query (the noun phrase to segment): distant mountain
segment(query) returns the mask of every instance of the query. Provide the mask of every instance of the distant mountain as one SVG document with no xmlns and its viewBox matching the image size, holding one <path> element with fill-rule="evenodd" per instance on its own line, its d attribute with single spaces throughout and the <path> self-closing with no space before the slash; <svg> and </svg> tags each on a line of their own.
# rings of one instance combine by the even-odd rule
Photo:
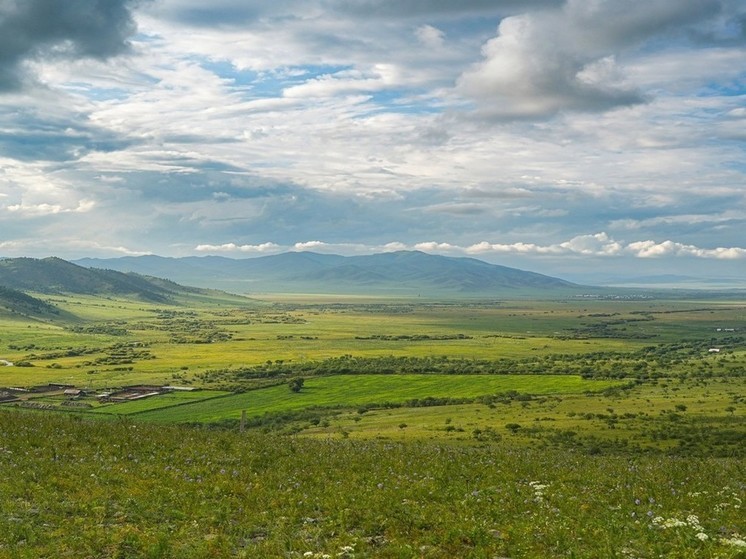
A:
<svg viewBox="0 0 746 559">
<path fill-rule="evenodd" d="M 234 259 L 214 256 L 202 257 L 167 258 L 155 256 L 127 257 L 112 259 L 84 259 L 75 261 L 81 266 L 139 273 L 168 278 L 183 284 L 215 288 L 239 293 L 258 292 L 337 293 L 424 295 L 489 295 L 493 296 L 541 292 L 578 291 L 581 286 L 550 276 L 487 263 L 473 258 L 460 258 L 432 255 L 417 251 L 400 251 L 396 252 L 351 257 L 304 252 L 290 252 L 277 255 L 243 259 Z"/>
<path fill-rule="evenodd" d="M 112 270 L 91 269 L 57 258 L 52 257 L 43 259 L 23 258 L 0 259 L 0 285 L 11 290 L 44 293 L 73 293 L 78 294 L 132 296 L 151 302 L 167 302 L 176 291 L 187 289 L 169 282 L 132 273 L 124 273 Z"/>
</svg>

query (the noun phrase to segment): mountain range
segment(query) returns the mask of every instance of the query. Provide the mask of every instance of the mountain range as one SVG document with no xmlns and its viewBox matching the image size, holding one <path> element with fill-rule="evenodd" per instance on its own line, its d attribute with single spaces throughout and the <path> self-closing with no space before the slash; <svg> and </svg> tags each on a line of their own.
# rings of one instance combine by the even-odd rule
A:
<svg viewBox="0 0 746 559">
<path fill-rule="evenodd" d="M 237 259 L 215 256 L 173 258 L 154 256 L 125 257 L 110 259 L 79 259 L 75 264 L 93 269 L 106 269 L 166 278 L 181 284 L 218 289 L 241 294 L 264 293 L 320 293 L 418 295 L 489 296 L 574 292 L 584 288 L 576 284 L 553 277 L 484 262 L 473 258 L 461 258 L 432 255 L 417 251 L 401 251 L 361 256 L 347 256 L 302 252 L 293 252 L 253 258 Z"/>
</svg>

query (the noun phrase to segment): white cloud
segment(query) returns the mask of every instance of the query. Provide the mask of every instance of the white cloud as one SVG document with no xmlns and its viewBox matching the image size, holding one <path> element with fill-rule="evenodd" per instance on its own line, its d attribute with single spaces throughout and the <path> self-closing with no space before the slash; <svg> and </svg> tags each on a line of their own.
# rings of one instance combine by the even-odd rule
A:
<svg viewBox="0 0 746 559">
<path fill-rule="evenodd" d="M 581 235 L 564 242 L 550 245 L 541 245 L 521 242 L 506 244 L 483 242 L 458 249 L 471 254 L 487 254 L 491 253 L 502 254 L 508 253 L 519 254 L 552 255 L 572 255 L 594 257 L 616 257 L 633 256 L 637 258 L 689 257 L 709 259 L 737 259 L 746 258 L 746 248 L 736 247 L 721 247 L 710 249 L 669 241 L 657 242 L 652 240 L 625 242 L 615 240 L 602 232 L 591 235 Z"/>
<path fill-rule="evenodd" d="M 415 250 L 425 251 L 430 252 L 450 252 L 459 248 L 448 243 L 428 242 L 422 242 L 414 245 Z"/>
<path fill-rule="evenodd" d="M 294 244 L 294 249 L 301 251 L 309 251 L 319 249 L 328 248 L 330 245 L 327 243 L 320 241 L 307 241 L 305 242 L 299 242 Z"/>
<path fill-rule="evenodd" d="M 504 118 L 526 118 L 547 117 L 564 110 L 597 112 L 642 103 L 648 99 L 641 89 L 643 79 L 633 80 L 626 68 L 628 55 L 649 39 L 670 35 L 676 31 L 685 31 L 711 20 L 719 13 L 722 4 L 717 0 L 634 0 L 626 2 L 603 2 L 588 0 L 568 0 L 562 8 L 531 12 L 504 18 L 500 23 L 496 37 L 488 41 L 482 48 L 483 60 L 464 72 L 457 83 L 460 92 L 476 101 L 481 111 L 489 115 Z M 683 67 L 676 69 L 673 81 L 686 74 Z M 626 59 L 622 66 L 616 61 L 620 55 Z M 655 72 L 653 65 L 646 65 L 647 69 Z M 633 76 L 643 78 L 639 70 Z"/>
<path fill-rule="evenodd" d="M 114 254 L 118 256 L 139 256 L 153 254 L 148 251 L 135 250 L 121 245 L 110 245 L 93 241 L 82 240 L 77 238 L 64 237 L 51 239 L 26 238 L 9 241 L 0 241 L 0 250 L 20 256 L 25 256 L 32 252 L 44 256 L 52 255 L 71 258 L 78 258 L 84 255 L 88 256 L 93 255 L 110 256 Z"/>
<path fill-rule="evenodd" d="M 431 25 L 425 25 L 420 26 L 416 29 L 415 34 L 418 40 L 424 45 L 429 48 L 439 48 L 443 47 L 445 39 L 445 35 L 443 31 Z"/>
<path fill-rule="evenodd" d="M 390 87 L 404 85 L 401 71 L 391 64 L 378 63 L 369 72 L 353 71 L 346 71 L 320 76 L 307 81 L 302 84 L 283 89 L 283 96 L 289 98 L 301 98 L 330 97 L 340 94 L 350 94 L 364 92 L 374 92 Z"/>
<path fill-rule="evenodd" d="M 257 245 L 248 245 L 246 244 L 240 245 L 233 243 L 228 243 L 220 245 L 202 244 L 196 246 L 195 249 L 198 252 L 207 252 L 211 253 L 220 252 L 261 253 L 278 252 L 282 250 L 282 246 L 269 242 L 268 242 Z"/>
<path fill-rule="evenodd" d="M 669 240 L 658 243 L 647 239 L 647 241 L 639 241 L 630 243 L 626 248 L 627 252 L 639 258 L 656 258 L 672 256 L 687 256 L 699 258 L 732 260 L 746 258 L 746 248 L 734 247 L 719 247 L 712 249 L 707 249 L 675 242 Z"/>
<path fill-rule="evenodd" d="M 599 55 L 575 44 L 575 34 L 566 28 L 570 23 L 563 13 L 529 14 L 505 18 L 500 24 L 497 37 L 486 43 L 483 48 L 484 60 L 462 74 L 458 83 L 459 90 L 467 96 L 476 100 L 480 109 L 492 116 L 521 118 L 549 116 L 563 109 L 596 111 L 640 103 L 643 99 L 639 92 L 626 82 L 611 53 L 605 51 Z"/>
<path fill-rule="evenodd" d="M 407 244 L 400 242 L 390 242 L 380 247 L 380 252 L 393 252 L 407 250 Z"/>
<path fill-rule="evenodd" d="M 81 200 L 76 207 L 64 207 L 58 204 L 41 203 L 37 204 L 28 204 L 24 203 L 8 205 L 6 208 L 9 212 L 16 213 L 25 216 L 31 216 L 35 217 L 66 213 L 85 213 L 93 210 L 96 204 L 93 200 Z"/>
<path fill-rule="evenodd" d="M 662 225 L 671 226 L 691 225 L 700 224 L 713 224 L 724 223 L 732 221 L 746 221 L 746 211 L 734 210 L 727 210 L 714 214 L 689 214 L 658 216 L 657 217 L 642 219 L 631 219 L 615 220 L 610 223 L 610 228 L 621 230 L 636 230 L 646 228 L 654 228 Z"/>
<path fill-rule="evenodd" d="M 707 249 L 668 240 L 661 242 L 649 240 L 627 242 L 615 240 L 604 232 L 594 234 L 580 235 L 560 243 L 545 245 L 524 242 L 504 243 L 492 243 L 485 241 L 466 246 L 443 242 L 430 241 L 411 244 L 398 241 L 387 243 L 383 245 L 367 245 L 360 243 L 329 243 L 319 240 L 294 243 L 292 249 L 300 251 L 311 251 L 334 252 L 342 254 L 365 254 L 409 250 L 416 250 L 433 253 L 479 255 L 484 256 L 492 254 L 501 255 L 511 254 L 529 256 L 579 256 L 595 258 L 622 258 L 631 256 L 639 259 L 686 257 L 723 260 L 746 259 L 746 248 L 736 247 L 722 247 Z M 197 245 L 196 250 L 202 252 L 278 252 L 286 248 L 270 242 L 259 245 L 239 245 L 232 243 L 220 245 Z"/>
</svg>

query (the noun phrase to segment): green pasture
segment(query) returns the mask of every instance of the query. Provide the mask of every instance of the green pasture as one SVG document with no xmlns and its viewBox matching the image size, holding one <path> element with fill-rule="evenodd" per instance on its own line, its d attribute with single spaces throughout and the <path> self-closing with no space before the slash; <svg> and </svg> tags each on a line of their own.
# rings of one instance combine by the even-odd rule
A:
<svg viewBox="0 0 746 559">
<path fill-rule="evenodd" d="M 514 390 L 521 393 L 544 394 L 581 392 L 591 390 L 600 390 L 620 383 L 616 381 L 590 381 L 572 376 L 523 376 L 519 375 L 501 376 L 471 375 L 345 375 L 309 378 L 300 392 L 293 392 L 284 384 L 182 406 L 138 414 L 138 420 L 162 422 L 196 422 L 207 423 L 239 418 L 244 409 L 251 418 L 269 412 L 279 412 L 299 410 L 317 407 L 348 407 L 372 404 L 399 404 L 413 399 L 434 398 L 470 398 Z"/>
<path fill-rule="evenodd" d="M 230 393 L 218 391 L 201 390 L 192 392 L 186 391 L 177 391 L 132 401 L 117 403 L 106 403 L 96 408 L 95 413 L 103 414 L 124 415 L 138 414 L 143 412 L 184 405 L 196 402 L 205 402 L 210 400 L 228 395 Z"/>
<path fill-rule="evenodd" d="M 742 504 L 744 500 L 743 461 L 734 458 L 604 455 L 534 446 L 518 447 L 508 444 L 509 437 L 468 446 L 448 443 L 315 439 L 145 424 L 126 420 L 103 422 L 56 414 L 9 413 L 0 408 L 0 470 L 13 473 L 0 478 L 0 558 L 35 559 L 43 557 L 170 558 L 376 558 L 475 559 L 505 557 L 532 559 L 559 557 L 627 559 L 637 557 L 742 559 L 746 535 Z"/>
<path fill-rule="evenodd" d="M 327 417 L 324 422 L 309 423 L 307 419 L 291 423 L 284 428 L 311 436 L 362 439 L 479 441 L 498 441 L 513 446 L 543 446 L 604 448 L 613 452 L 638 452 L 646 449 L 675 450 L 691 436 L 691 443 L 697 447 L 687 451 L 707 454 L 737 452 L 746 430 L 746 403 L 742 379 L 730 379 L 725 382 L 716 381 L 646 384 L 629 389 L 579 394 L 564 393 L 534 397 L 529 400 L 515 399 L 498 400 L 494 405 L 474 403 L 429 407 L 400 407 L 389 409 L 349 410 Z"/>
</svg>

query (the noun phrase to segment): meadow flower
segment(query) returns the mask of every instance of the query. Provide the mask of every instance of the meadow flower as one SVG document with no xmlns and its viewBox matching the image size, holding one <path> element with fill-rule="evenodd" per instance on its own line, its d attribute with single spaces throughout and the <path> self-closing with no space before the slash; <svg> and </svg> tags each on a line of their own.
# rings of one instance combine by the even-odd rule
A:
<svg viewBox="0 0 746 559">
<path fill-rule="evenodd" d="M 741 548 L 746 548 L 746 541 L 741 537 L 737 535 L 732 536 L 734 537 L 728 538 L 722 538 L 720 541 L 725 544 Z"/>
</svg>

